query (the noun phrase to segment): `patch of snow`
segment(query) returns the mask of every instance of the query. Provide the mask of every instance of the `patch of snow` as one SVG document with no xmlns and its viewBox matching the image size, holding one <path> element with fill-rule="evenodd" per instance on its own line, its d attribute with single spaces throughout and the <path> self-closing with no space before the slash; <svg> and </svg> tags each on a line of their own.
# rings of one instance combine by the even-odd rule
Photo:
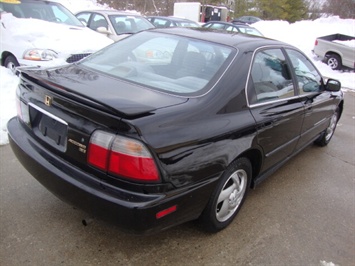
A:
<svg viewBox="0 0 355 266">
<path fill-rule="evenodd" d="M 333 42 L 341 44 L 346 46 L 355 48 L 355 39 L 353 40 L 343 41 L 337 40 L 333 41 Z"/>
<path fill-rule="evenodd" d="M 333 263 L 333 262 L 320 261 L 320 265 L 323 266 L 338 266 L 338 265 Z"/>
<path fill-rule="evenodd" d="M 19 80 L 17 76 L 13 75 L 13 73 L 8 69 L 0 66 L 0 125 L 0 145 L 7 144 L 8 142 L 7 132 L 6 125 L 8 121 L 11 117 L 15 116 L 17 112 L 16 110 L 15 95 L 16 88 L 18 84 Z"/>
</svg>

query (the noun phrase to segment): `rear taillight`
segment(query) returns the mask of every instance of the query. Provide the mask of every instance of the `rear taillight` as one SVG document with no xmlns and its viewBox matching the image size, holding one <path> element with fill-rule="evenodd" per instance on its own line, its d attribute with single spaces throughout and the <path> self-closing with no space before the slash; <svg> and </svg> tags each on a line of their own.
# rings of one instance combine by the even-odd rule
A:
<svg viewBox="0 0 355 266">
<path fill-rule="evenodd" d="M 315 46 L 319 45 L 318 44 L 318 40 L 316 38 L 315 42 Z"/>
<path fill-rule="evenodd" d="M 115 135 L 106 132 L 100 131 L 95 131 L 90 140 L 89 148 L 88 153 L 88 163 L 102 170 L 107 170 L 108 166 L 108 160 L 110 152 L 110 148 L 113 138 L 114 140 Z"/>
<path fill-rule="evenodd" d="M 18 117 L 22 120 L 23 120 L 21 107 L 21 103 L 20 99 L 16 97 L 16 101 L 17 113 Z"/>
<path fill-rule="evenodd" d="M 137 140 L 112 134 L 99 130 L 94 132 L 90 140 L 87 159 L 89 164 L 95 167 L 114 175 L 125 177 L 137 181 L 158 181 L 159 177 L 157 168 L 153 158 L 149 151 L 144 144 Z"/>
<path fill-rule="evenodd" d="M 19 118 L 20 119 L 25 123 L 28 125 L 30 124 L 30 120 L 29 111 L 28 105 L 23 102 L 17 97 L 16 96 L 16 100 L 17 114 Z"/>
</svg>

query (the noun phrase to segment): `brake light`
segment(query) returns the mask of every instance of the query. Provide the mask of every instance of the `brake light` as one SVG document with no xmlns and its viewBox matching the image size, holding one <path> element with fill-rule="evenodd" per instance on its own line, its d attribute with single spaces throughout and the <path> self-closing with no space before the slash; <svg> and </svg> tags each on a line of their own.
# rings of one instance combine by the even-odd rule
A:
<svg viewBox="0 0 355 266">
<path fill-rule="evenodd" d="M 315 46 L 318 45 L 318 40 L 316 38 L 315 42 Z"/>
<path fill-rule="evenodd" d="M 125 177 L 137 181 L 159 181 L 159 176 L 155 162 L 148 149 L 140 141 L 133 139 L 108 133 L 103 131 L 95 131 L 90 140 L 88 152 L 88 163 L 93 166 L 114 175 Z"/>
</svg>

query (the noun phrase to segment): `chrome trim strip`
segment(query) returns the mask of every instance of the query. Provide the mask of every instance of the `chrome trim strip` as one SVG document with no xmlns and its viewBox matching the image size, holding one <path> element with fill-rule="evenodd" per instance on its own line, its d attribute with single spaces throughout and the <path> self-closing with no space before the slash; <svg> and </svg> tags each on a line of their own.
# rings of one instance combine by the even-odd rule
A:
<svg viewBox="0 0 355 266">
<path fill-rule="evenodd" d="M 43 109 L 32 103 L 28 103 L 28 105 L 39 111 L 44 114 L 55 120 L 56 120 L 61 123 L 67 126 L 68 126 L 68 123 L 62 119 L 54 115 Z"/>
</svg>

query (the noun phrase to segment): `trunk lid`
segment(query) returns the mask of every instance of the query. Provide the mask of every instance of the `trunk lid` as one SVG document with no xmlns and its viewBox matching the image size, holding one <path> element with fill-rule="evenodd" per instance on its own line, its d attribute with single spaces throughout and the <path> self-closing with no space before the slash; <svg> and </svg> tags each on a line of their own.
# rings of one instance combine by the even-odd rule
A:
<svg viewBox="0 0 355 266">
<path fill-rule="evenodd" d="M 46 88 L 59 94 L 63 94 L 78 101 L 107 112 L 109 109 L 112 114 L 120 115 L 124 118 L 143 116 L 156 110 L 161 108 L 184 103 L 189 99 L 166 94 L 122 80 L 112 77 L 84 68 L 74 65 L 70 65 L 65 67 L 43 70 L 22 70 L 22 75 L 26 78 Z"/>
</svg>

